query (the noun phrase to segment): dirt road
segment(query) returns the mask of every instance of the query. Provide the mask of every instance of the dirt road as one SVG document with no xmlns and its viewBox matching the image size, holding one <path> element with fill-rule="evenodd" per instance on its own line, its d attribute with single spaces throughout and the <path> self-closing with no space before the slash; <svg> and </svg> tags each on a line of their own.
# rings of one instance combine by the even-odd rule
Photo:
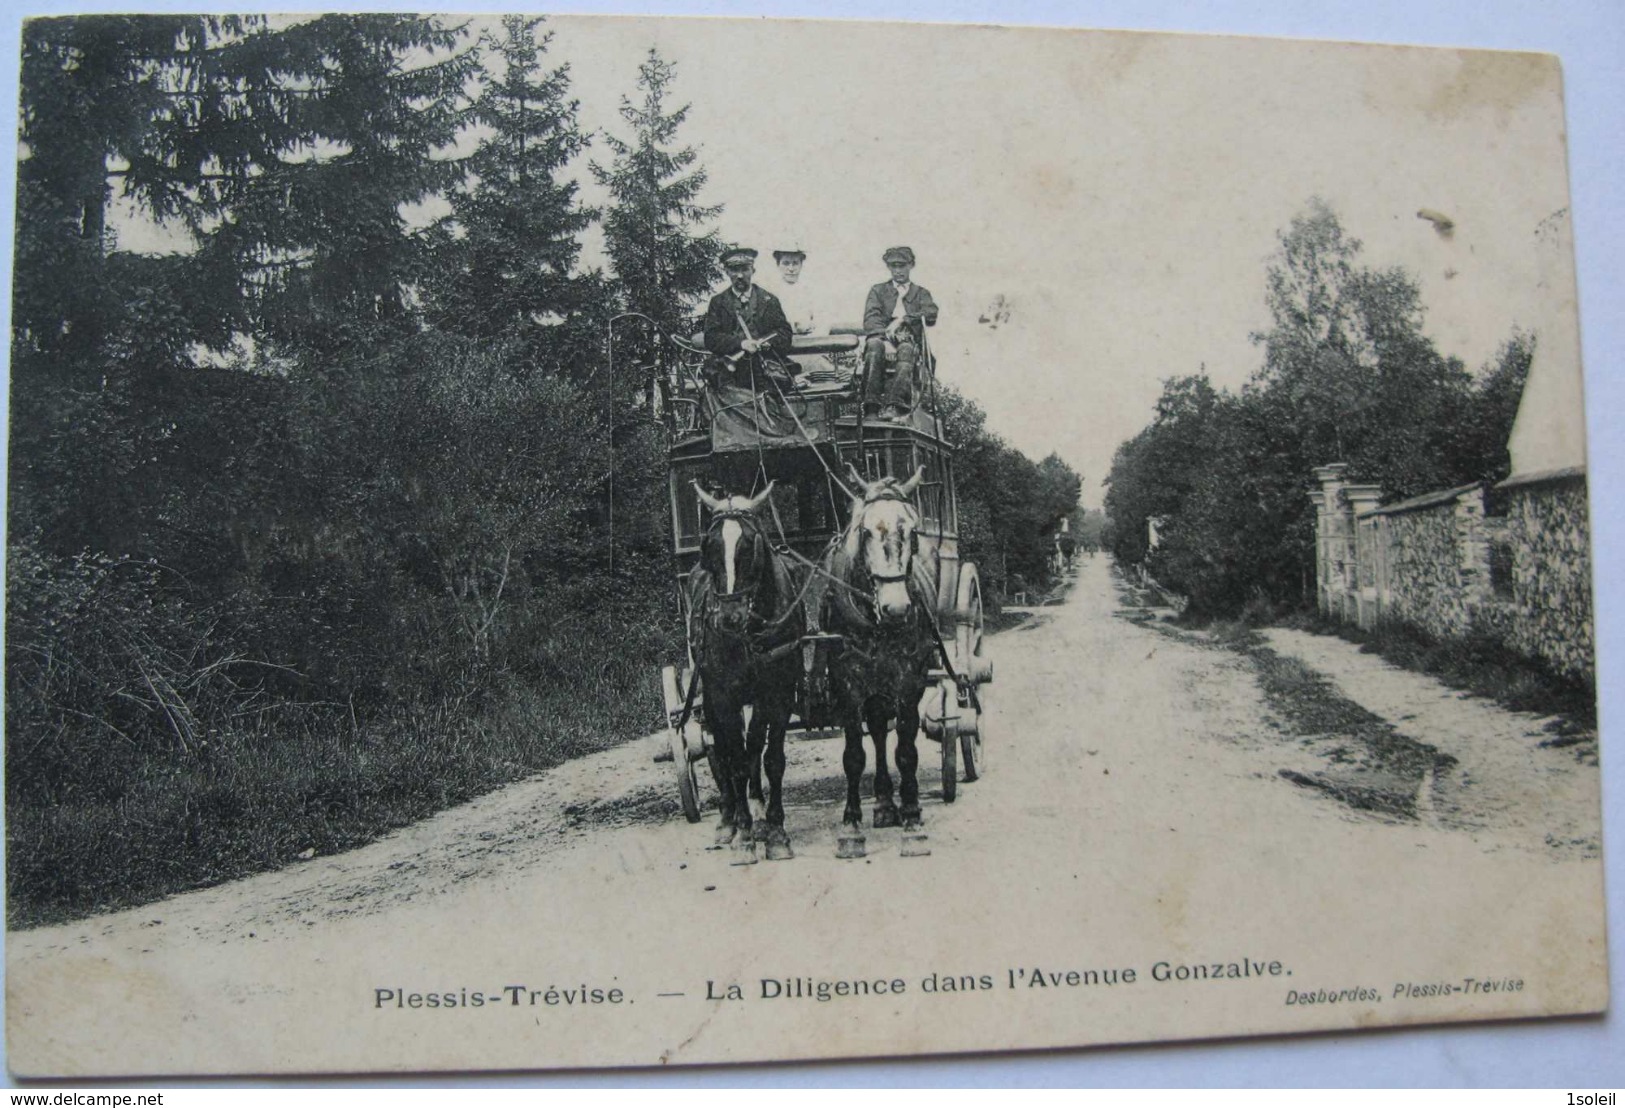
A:
<svg viewBox="0 0 1625 1108">
<path fill-rule="evenodd" d="M 355 851 L 136 910 L 7 937 L 10 1065 L 25 1074 L 409 1070 L 835 1057 L 1243 1034 L 1596 1008 L 1603 1002 L 1601 865 L 1587 850 L 1551 850 L 1542 821 L 1564 842 L 1596 834 L 1595 766 L 1538 758 L 1562 794 L 1546 810 L 1506 788 L 1471 821 L 1370 816 L 1281 778 L 1297 752 L 1264 701 L 1249 660 L 1119 618 L 1122 599 L 1102 558 L 1084 561 L 1069 602 L 996 639 L 986 776 L 943 805 L 933 744 L 922 741 L 922 780 L 931 857 L 901 858 L 897 831 L 869 831 L 869 859 L 837 861 L 832 837 L 842 794 L 839 739 L 793 742 L 786 777 L 794 861 L 740 866 L 736 852 L 708 850 L 711 827 L 682 821 L 655 737 L 566 765 Z M 1400 997 L 1400 984 L 1470 979 L 1506 988 Z M 876 995 L 816 998 L 818 981 L 903 982 Z M 1195 967 L 1240 966 L 1241 979 L 1198 976 Z M 1463 739 L 1454 752 L 1464 772 L 1479 770 Z M 412 994 L 439 996 L 436 1007 L 407 1005 Z M 1293 994 L 1344 998 L 1298 1004 Z"/>
</svg>

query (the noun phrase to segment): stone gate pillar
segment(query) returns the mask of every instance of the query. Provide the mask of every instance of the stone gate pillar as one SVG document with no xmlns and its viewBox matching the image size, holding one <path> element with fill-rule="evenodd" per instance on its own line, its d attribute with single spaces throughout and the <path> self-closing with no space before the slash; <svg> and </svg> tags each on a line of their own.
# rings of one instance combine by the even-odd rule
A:
<svg viewBox="0 0 1625 1108">
<path fill-rule="evenodd" d="M 1308 494 L 1317 511 L 1316 553 L 1317 608 L 1322 614 L 1342 617 L 1345 607 L 1345 598 L 1350 590 L 1354 560 L 1354 534 L 1352 514 L 1342 495 L 1346 463 L 1331 463 L 1312 470 L 1321 488 Z"/>
<path fill-rule="evenodd" d="M 1343 486 L 1342 495 L 1347 503 L 1352 537 L 1352 591 L 1353 609 L 1344 618 L 1353 618 L 1362 629 L 1371 630 L 1380 618 L 1380 583 L 1377 578 L 1379 530 L 1374 520 L 1360 518 L 1378 506 L 1382 494 L 1380 486 L 1367 484 Z"/>
</svg>

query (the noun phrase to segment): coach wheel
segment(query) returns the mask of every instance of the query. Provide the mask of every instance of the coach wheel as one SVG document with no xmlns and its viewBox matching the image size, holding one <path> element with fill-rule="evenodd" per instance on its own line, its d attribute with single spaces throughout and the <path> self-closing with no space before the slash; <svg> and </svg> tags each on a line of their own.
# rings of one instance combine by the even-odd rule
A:
<svg viewBox="0 0 1625 1108">
<path fill-rule="evenodd" d="M 992 660 L 985 650 L 985 615 L 978 573 L 975 566 L 968 564 L 961 570 L 955 614 L 955 664 L 968 689 L 960 693 L 960 723 L 958 734 L 966 781 L 975 781 L 986 769 L 985 741 L 986 687 L 992 679 Z"/>
<path fill-rule="evenodd" d="M 942 795 L 944 803 L 953 803 L 957 797 L 958 757 L 958 742 L 946 734 L 941 745 L 941 765 Z"/>
<path fill-rule="evenodd" d="M 967 705 L 961 708 L 961 715 L 958 731 L 961 758 L 964 768 L 964 778 L 967 783 L 976 781 L 985 768 L 983 764 L 983 753 L 982 730 L 985 713 Z"/>
<path fill-rule="evenodd" d="M 960 572 L 954 616 L 955 620 L 955 664 L 962 678 L 977 685 L 986 684 L 993 679 L 992 657 L 985 652 L 985 630 L 984 609 L 978 573 L 974 565 L 966 564 Z"/>
<path fill-rule="evenodd" d="M 958 755 L 957 720 L 950 714 L 944 719 L 940 745 L 941 749 L 941 781 L 943 803 L 953 803 L 957 795 L 958 771 Z M 951 712 L 953 703 L 950 699 L 945 703 Z"/>
</svg>

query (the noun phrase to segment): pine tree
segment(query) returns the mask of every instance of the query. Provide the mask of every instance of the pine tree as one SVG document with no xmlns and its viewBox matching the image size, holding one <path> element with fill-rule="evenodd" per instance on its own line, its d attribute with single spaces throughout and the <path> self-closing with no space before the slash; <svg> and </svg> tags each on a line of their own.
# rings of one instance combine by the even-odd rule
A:
<svg viewBox="0 0 1625 1108">
<path fill-rule="evenodd" d="M 257 17 L 93 16 L 31 20 L 24 33 L 15 337 L 24 350 L 64 350 L 90 371 L 87 355 L 132 337 L 151 346 L 155 320 L 164 334 L 162 353 L 174 354 L 191 338 L 222 346 L 234 331 L 265 328 L 284 338 L 320 333 L 345 320 L 403 315 L 404 287 L 417 276 L 418 244 L 401 211 L 454 183 L 462 169 L 443 155 L 463 124 L 456 102 L 476 60 L 459 46 L 461 32 L 430 19 L 388 15 L 327 16 L 276 27 Z M 181 225 L 197 248 L 182 265 L 115 253 L 106 218 L 115 190 L 150 217 Z"/>
<path fill-rule="evenodd" d="M 186 352 L 194 340 L 224 347 L 236 332 L 332 352 L 380 321 L 409 326 L 408 284 L 418 277 L 419 245 L 401 209 L 453 181 L 461 168 L 443 155 L 461 123 L 457 100 L 473 60 L 456 49 L 463 36 L 430 20 L 391 16 L 330 17 L 273 25 L 264 20 L 167 17 L 90 17 L 33 21 L 26 27 L 22 175 L 13 376 L 19 432 L 13 439 L 13 522 L 60 533 L 64 544 L 119 550 L 146 545 L 155 513 L 166 513 L 163 530 L 197 548 L 213 523 L 199 491 L 246 473 L 241 452 L 257 432 L 247 423 L 222 436 L 186 399 L 194 390 L 223 389 L 222 411 L 250 387 L 236 375 L 205 382 Z M 114 249 L 105 214 L 116 190 L 152 218 L 169 220 L 190 232 L 194 250 L 157 258 Z M 291 488 L 296 460 L 275 451 L 276 471 L 253 474 L 264 488 Z M 330 390 L 319 402 L 328 410 L 365 411 L 367 397 Z M 361 359 L 325 358 L 306 363 L 327 372 Z M 316 474 L 333 470 L 325 454 L 306 467 Z"/>
<path fill-rule="evenodd" d="M 580 202 L 577 183 L 559 175 L 588 145 L 591 137 L 578 126 L 578 101 L 569 98 L 569 66 L 542 72 L 541 63 L 553 36 L 536 34 L 543 19 L 506 15 L 499 33 L 487 32 L 480 41 L 485 64 L 500 63 L 500 71 L 484 84 L 472 108 L 472 119 L 489 132 L 466 163 L 472 174 L 469 184 L 450 195 L 451 215 L 441 224 L 435 270 L 426 284 L 430 321 L 441 329 L 476 338 L 500 337 L 521 340 L 533 355 L 543 328 L 582 309 L 590 299 L 592 281 L 575 273 L 581 247 L 579 237 L 598 215 Z"/>
<path fill-rule="evenodd" d="M 262 333 L 286 346 L 329 352 L 372 337 L 378 325 L 405 330 L 411 322 L 408 289 L 425 275 L 424 235 L 412 233 L 404 209 L 447 191 L 465 171 L 448 153 L 466 123 L 461 94 L 478 61 L 460 27 L 447 27 L 434 18 L 386 14 L 333 15 L 290 25 L 265 44 L 280 59 L 286 91 L 279 108 L 291 139 L 275 157 L 231 191 L 229 220 L 207 236 L 204 253 L 229 259 L 220 268 L 241 270 Z"/>
<path fill-rule="evenodd" d="M 17 239 L 12 346 L 13 421 L 10 521 L 17 534 L 36 529 L 63 550 L 128 550 L 160 533 L 182 536 L 172 504 L 197 504 L 196 483 L 244 472 L 205 449 L 190 453 L 189 426 L 217 433 L 202 393 L 230 391 L 235 382 L 175 378 L 193 341 L 224 345 L 242 321 L 235 270 L 222 273 L 198 252 L 151 256 L 119 249 L 108 215 L 115 198 L 199 236 L 222 219 L 232 194 L 231 181 L 250 175 L 283 140 L 284 124 L 270 99 L 278 87 L 278 70 L 266 54 L 250 46 L 273 39 L 263 18 L 189 16 L 85 16 L 30 20 L 24 27 Z"/>
<path fill-rule="evenodd" d="M 13 325 L 16 351 L 68 354 L 87 372 L 97 369 L 85 360 L 106 342 L 131 301 L 119 278 L 150 275 L 112 272 L 114 244 L 106 215 L 115 195 L 127 197 L 155 218 L 172 218 L 185 213 L 200 221 L 218 216 L 211 185 L 230 158 L 221 149 L 256 147 L 241 116 L 226 118 L 207 110 L 218 98 L 222 47 L 262 26 L 263 21 L 245 17 L 161 16 L 81 16 L 30 20 L 23 26 L 19 182 Z"/>
<path fill-rule="evenodd" d="M 605 243 L 624 309 L 651 318 L 662 335 L 687 331 L 700 298 L 720 281 L 717 233 L 700 229 L 721 214 L 722 206 L 699 203 L 708 177 L 693 147 L 679 146 L 677 135 L 688 114 L 689 105 L 667 111 L 667 97 L 677 69 L 652 49 L 639 68 L 637 87 L 644 93 L 640 104 L 623 97 L 620 114 L 633 133 L 630 139 L 604 136 L 615 158 L 607 168 L 594 162 L 592 170 L 599 183 L 608 188 L 613 201 L 604 218 Z M 648 365 L 653 356 L 652 336 L 644 334 L 627 346 L 629 355 Z"/>
</svg>

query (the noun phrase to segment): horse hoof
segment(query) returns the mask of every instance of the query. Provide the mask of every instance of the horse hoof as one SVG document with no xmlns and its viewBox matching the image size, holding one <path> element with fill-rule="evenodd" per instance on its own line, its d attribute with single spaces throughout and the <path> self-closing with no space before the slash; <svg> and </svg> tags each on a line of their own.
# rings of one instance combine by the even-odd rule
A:
<svg viewBox="0 0 1625 1108">
<path fill-rule="evenodd" d="M 769 837 L 766 846 L 766 856 L 769 861 L 780 861 L 791 860 L 795 857 L 787 836 L 780 838 Z"/>
<path fill-rule="evenodd" d="M 722 849 L 732 844 L 737 834 L 737 827 L 732 824 L 718 826 L 716 830 L 712 849 Z"/>
<path fill-rule="evenodd" d="M 912 814 L 905 814 L 903 818 L 903 829 L 905 833 L 916 832 L 921 831 L 923 824 L 923 817 L 918 813 Z"/>
<path fill-rule="evenodd" d="M 848 827 L 839 832 L 837 838 L 837 859 L 856 859 L 866 857 L 866 840 L 863 834 L 855 828 Z"/>
<path fill-rule="evenodd" d="M 893 804 L 876 805 L 873 816 L 872 826 L 877 829 L 897 827 L 901 822 L 898 810 Z"/>
<path fill-rule="evenodd" d="M 755 841 L 747 839 L 741 841 L 735 849 L 728 864 L 735 866 L 744 866 L 757 864 L 758 860 Z"/>
<path fill-rule="evenodd" d="M 751 829 L 751 838 L 753 842 L 760 843 L 767 842 L 770 837 L 770 833 L 768 825 L 764 822 L 755 822 Z"/>
<path fill-rule="evenodd" d="M 922 832 L 916 830 L 911 832 L 907 831 L 901 836 L 900 856 L 905 857 L 921 857 L 930 856 L 932 852 L 928 844 L 928 837 Z"/>
</svg>

